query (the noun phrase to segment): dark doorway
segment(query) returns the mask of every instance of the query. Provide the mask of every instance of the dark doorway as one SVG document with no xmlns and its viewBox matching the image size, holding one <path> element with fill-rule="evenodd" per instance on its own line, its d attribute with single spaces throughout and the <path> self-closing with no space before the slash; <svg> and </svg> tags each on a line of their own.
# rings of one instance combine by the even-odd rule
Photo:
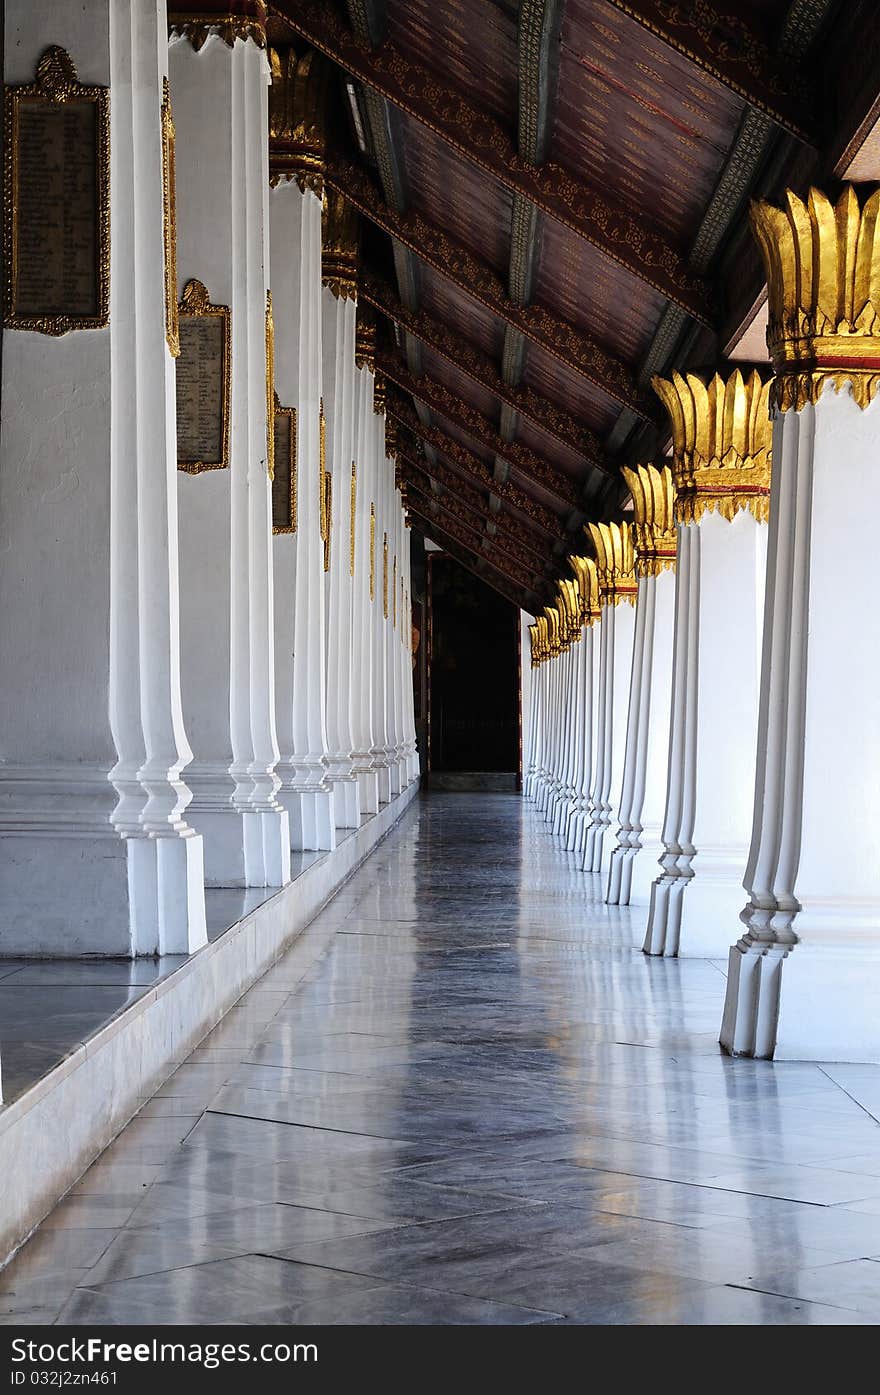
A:
<svg viewBox="0 0 880 1395">
<path fill-rule="evenodd" d="M 428 558 L 430 610 L 430 762 L 430 783 L 433 788 L 517 788 L 519 776 L 519 693 L 518 668 L 519 614 L 515 607 L 446 555 L 431 553 Z"/>
</svg>

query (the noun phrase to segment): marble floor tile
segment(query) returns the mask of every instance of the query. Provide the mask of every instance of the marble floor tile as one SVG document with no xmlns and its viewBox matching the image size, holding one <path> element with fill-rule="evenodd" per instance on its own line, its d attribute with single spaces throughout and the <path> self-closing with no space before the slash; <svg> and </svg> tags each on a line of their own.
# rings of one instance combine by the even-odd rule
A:
<svg viewBox="0 0 880 1395">
<path fill-rule="evenodd" d="M 723 961 L 648 959 L 639 951 L 646 909 L 606 907 L 600 885 L 561 850 L 538 813 L 515 796 L 441 794 L 418 802 L 294 944 L 178 1067 L 0 1276 L 0 1322 L 321 1324 L 862 1325 L 880 1318 L 880 1068 L 732 1060 L 716 1044 L 727 969 Z M 0 1057 L 5 1085 L 64 1055 L 85 1032 L 155 980 L 150 965 L 0 963 Z M 212 935 L 251 904 L 250 892 L 210 893 Z"/>
</svg>

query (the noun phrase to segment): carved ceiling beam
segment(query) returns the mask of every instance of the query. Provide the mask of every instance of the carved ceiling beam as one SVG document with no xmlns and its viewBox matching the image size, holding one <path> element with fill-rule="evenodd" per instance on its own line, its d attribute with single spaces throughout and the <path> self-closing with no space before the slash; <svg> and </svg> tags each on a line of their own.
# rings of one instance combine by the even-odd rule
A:
<svg viewBox="0 0 880 1395">
<path fill-rule="evenodd" d="M 441 520 L 434 516 L 426 516 L 414 507 L 409 510 L 415 523 L 422 532 L 480 580 L 489 585 L 516 607 L 534 613 L 535 606 L 541 607 L 549 602 L 551 588 L 547 587 L 538 592 L 531 587 L 523 585 L 511 576 L 496 554 L 491 557 L 467 541 L 457 537 L 451 528 L 446 527 L 447 518 Z"/>
<path fill-rule="evenodd" d="M 544 581 L 543 569 L 528 552 L 502 531 L 492 535 L 487 528 L 487 520 L 485 516 L 476 515 L 454 496 L 446 494 L 437 495 L 409 480 L 407 491 L 407 504 L 421 508 L 428 516 L 432 516 L 432 506 L 439 506 L 440 510 L 472 533 L 479 542 L 480 548 L 489 547 L 504 555 L 511 570 L 527 580 L 523 584 L 531 585 L 535 580 Z"/>
<path fill-rule="evenodd" d="M 706 0 L 677 0 L 673 5 L 666 0 L 608 0 L 612 5 L 642 26 L 773 122 L 806 144 L 815 144 L 815 122 L 810 112 L 810 93 L 802 76 L 791 66 L 780 62 L 732 3 L 718 5 Z"/>
<path fill-rule="evenodd" d="M 599 440 L 589 428 L 551 400 L 529 387 L 512 387 L 507 384 L 492 359 L 463 339 L 443 322 L 423 310 L 411 313 L 387 281 L 367 272 L 361 275 L 359 286 L 360 296 L 460 371 L 491 392 L 518 414 L 531 421 L 562 444 L 584 456 L 589 463 L 604 471 L 613 469 L 604 458 Z"/>
<path fill-rule="evenodd" d="M 490 467 L 454 438 L 448 435 L 439 427 L 422 422 L 410 401 L 402 394 L 392 389 L 388 391 L 386 406 L 388 413 L 422 442 L 440 452 L 459 469 L 485 489 L 495 494 L 527 517 L 548 536 L 562 544 L 566 542 L 566 530 L 557 515 L 542 505 L 526 492 L 510 481 L 497 481 Z"/>
<path fill-rule="evenodd" d="M 369 175 L 354 162 L 332 160 L 326 170 L 327 183 L 340 191 L 363 215 L 397 241 L 500 319 L 599 388 L 605 395 L 631 409 L 648 422 L 659 420 L 655 404 L 639 389 L 629 366 L 567 321 L 540 305 L 520 306 L 511 299 L 498 275 L 461 243 L 416 212 L 399 215 L 383 199 Z"/>
<path fill-rule="evenodd" d="M 516 558 L 540 572 L 549 564 L 547 549 L 542 547 L 528 528 L 508 512 L 494 512 L 479 489 L 468 484 L 450 470 L 444 470 L 440 463 L 429 462 L 424 456 L 401 451 L 401 476 L 409 486 L 430 498 L 437 498 L 441 503 L 445 497 L 453 497 L 458 507 L 491 527 L 486 530 L 489 537 L 495 537 L 501 547 Z M 431 486 L 439 487 L 439 493 Z"/>
<path fill-rule="evenodd" d="M 580 507 L 579 488 L 574 480 L 521 442 L 505 442 L 489 419 L 439 382 L 425 374 L 414 376 L 398 356 L 376 350 L 376 370 L 395 383 L 398 387 L 423 403 L 429 410 L 454 423 L 485 448 L 502 457 L 527 478 L 554 495 L 562 503 L 575 510 Z"/>
<path fill-rule="evenodd" d="M 272 7 L 272 13 L 349 74 L 428 127 L 451 148 L 627 269 L 636 279 L 650 285 L 707 325 L 713 321 L 707 285 L 692 273 L 680 252 L 604 191 L 589 186 L 553 161 L 534 167 L 520 157 L 503 124 L 470 104 L 461 94 L 445 85 L 429 68 L 406 57 L 388 40 L 373 49 L 356 35 L 324 0 L 290 0 Z"/>
</svg>

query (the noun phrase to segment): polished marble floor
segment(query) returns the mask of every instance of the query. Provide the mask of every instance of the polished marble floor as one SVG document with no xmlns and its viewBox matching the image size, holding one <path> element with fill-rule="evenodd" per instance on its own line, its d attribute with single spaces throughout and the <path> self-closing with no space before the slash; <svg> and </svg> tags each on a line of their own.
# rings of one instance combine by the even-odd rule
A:
<svg viewBox="0 0 880 1395">
<path fill-rule="evenodd" d="M 0 1274 L 0 1312 L 5 1323 L 874 1324 L 880 1313 L 880 1068 L 734 1061 L 720 1055 L 716 1040 L 724 989 L 723 963 L 646 959 L 636 948 L 643 914 L 602 906 L 596 880 L 582 875 L 533 809 L 512 795 L 437 794 L 419 802 L 299 940 L 179 1068 Z"/>
</svg>

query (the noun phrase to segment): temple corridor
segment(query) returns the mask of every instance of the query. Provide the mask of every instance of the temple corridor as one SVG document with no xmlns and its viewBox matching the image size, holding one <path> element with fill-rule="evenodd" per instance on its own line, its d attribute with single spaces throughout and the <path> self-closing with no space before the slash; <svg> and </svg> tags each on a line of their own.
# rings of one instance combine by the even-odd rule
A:
<svg viewBox="0 0 880 1395">
<path fill-rule="evenodd" d="M 422 796 L 294 944 L 178 1068 L 52 1213 L 0 1277 L 4 1323 L 393 1323 L 852 1324 L 880 1319 L 880 1067 L 730 1059 L 716 1045 L 726 964 L 709 960 L 642 955 L 637 911 L 602 904 L 598 877 L 583 873 L 535 808 L 512 795 Z"/>
</svg>

